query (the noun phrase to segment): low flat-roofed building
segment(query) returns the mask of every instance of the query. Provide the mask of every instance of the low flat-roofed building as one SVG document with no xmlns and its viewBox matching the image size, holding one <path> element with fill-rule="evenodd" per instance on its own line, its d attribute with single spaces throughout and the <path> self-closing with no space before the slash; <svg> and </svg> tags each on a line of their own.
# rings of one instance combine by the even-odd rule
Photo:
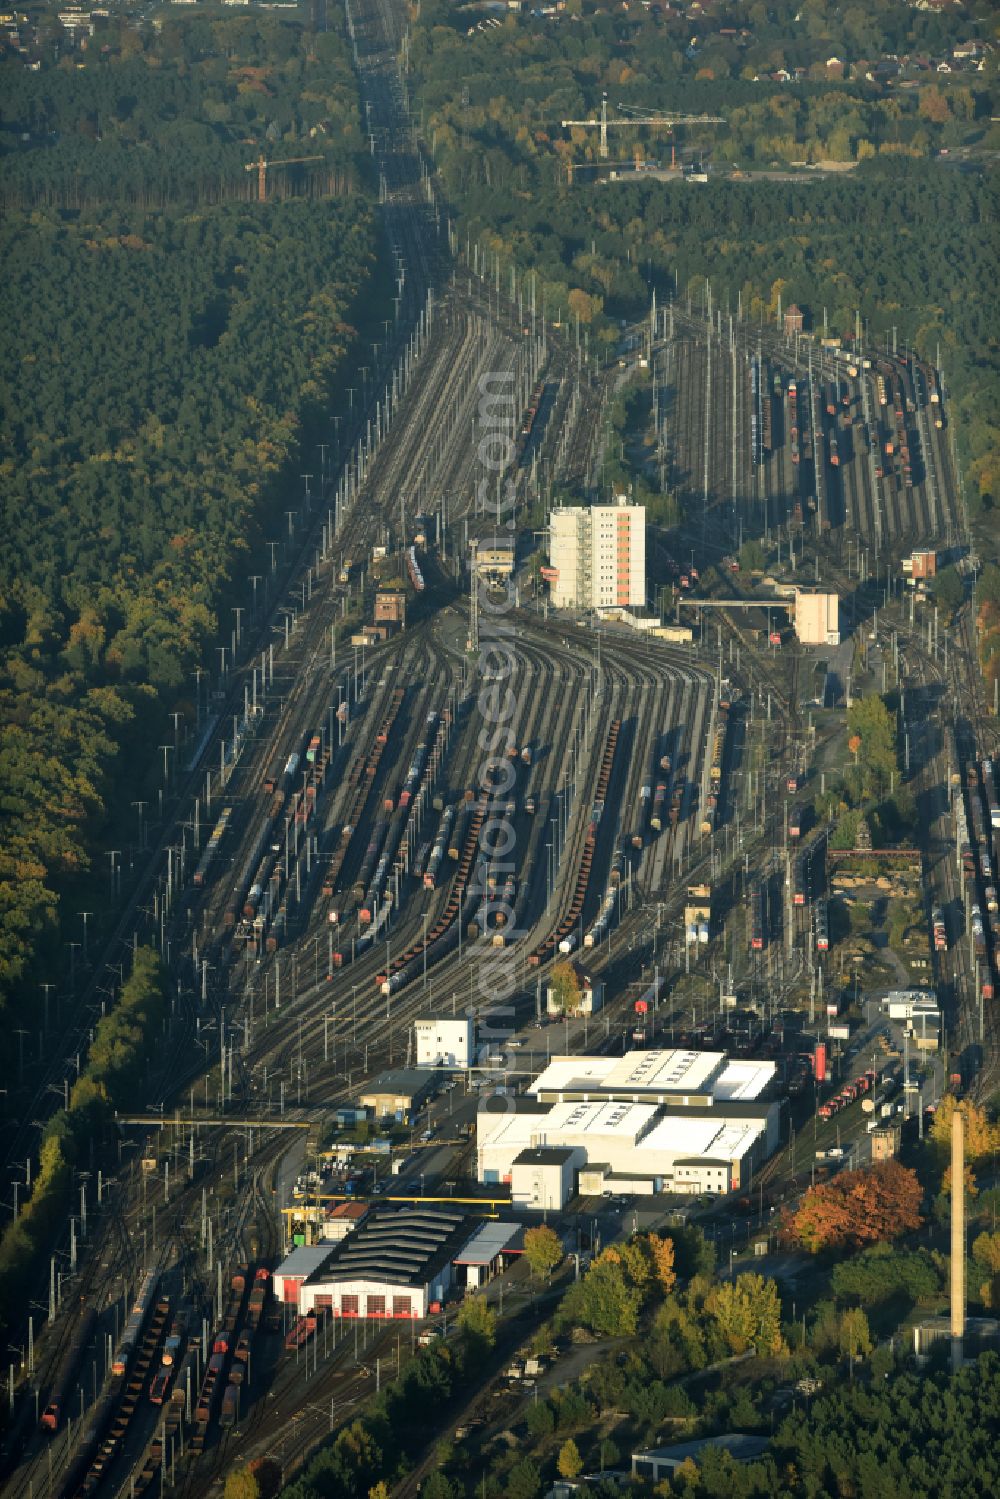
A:
<svg viewBox="0 0 1000 1499">
<path fill-rule="evenodd" d="M 325 1246 L 327 1256 L 300 1284 L 298 1294 L 299 1311 L 325 1310 L 335 1317 L 392 1319 L 425 1317 L 431 1305 L 441 1303 L 454 1281 L 453 1263 L 472 1237 L 479 1225 L 459 1211 L 416 1208 L 396 1210 L 386 1207 L 375 1210 L 359 1229 L 334 1246 Z"/>
<path fill-rule="evenodd" d="M 880 1002 L 881 1008 L 886 1011 L 890 1018 L 896 1020 L 910 1020 L 914 1014 L 923 1011 L 936 1013 L 938 1009 L 937 997 L 933 991 L 923 989 L 891 990 L 883 996 Z"/>
<path fill-rule="evenodd" d="M 476 566 L 480 577 L 505 579 L 513 573 L 515 560 L 515 551 L 513 541 L 506 541 L 501 538 L 490 542 L 480 541 L 476 553 Z"/>
<path fill-rule="evenodd" d="M 794 617 L 796 635 L 803 644 L 816 645 L 836 645 L 840 644 L 839 597 L 835 594 L 800 590 L 796 593 Z"/>
<path fill-rule="evenodd" d="M 369 1204 L 362 1202 L 343 1202 L 337 1204 L 324 1215 L 320 1227 L 320 1238 L 327 1243 L 338 1242 L 360 1226 L 368 1216 L 370 1211 Z"/>
<path fill-rule="evenodd" d="M 689 1460 L 697 1465 L 699 1457 L 708 1448 L 721 1448 L 728 1452 L 736 1461 L 747 1462 L 756 1460 L 764 1455 L 769 1445 L 767 1440 L 758 1436 L 742 1434 L 721 1434 L 674 1445 L 632 1452 L 632 1477 L 658 1482 L 670 1479 L 676 1470 Z"/>
<path fill-rule="evenodd" d="M 986 1349 L 1000 1349 L 1000 1320 L 990 1317 L 966 1317 L 964 1323 L 963 1350 L 966 1357 L 973 1357 Z M 913 1351 L 918 1358 L 926 1357 L 935 1343 L 946 1341 L 950 1343 L 952 1335 L 950 1316 L 943 1315 L 925 1318 L 913 1326 Z"/>
<path fill-rule="evenodd" d="M 428 1097 L 436 1085 L 437 1080 L 433 1071 L 419 1068 L 406 1068 L 388 1071 L 382 1074 L 360 1092 L 359 1101 L 364 1108 L 372 1110 L 378 1119 L 389 1114 L 406 1119 Z"/>
<path fill-rule="evenodd" d="M 703 1119 L 676 1116 L 665 1118 L 636 1146 L 633 1168 L 637 1174 L 661 1176 L 664 1182 L 664 1190 L 685 1193 L 711 1192 L 721 1194 L 746 1188 L 751 1179 L 754 1167 L 766 1158 L 766 1123 L 757 1121 L 723 1120 L 716 1116 Z"/>
<path fill-rule="evenodd" d="M 454 1263 L 459 1272 L 459 1281 L 464 1270 L 466 1288 L 476 1289 L 484 1285 L 500 1271 L 505 1263 L 523 1252 L 523 1226 L 519 1222 L 484 1222 L 455 1258 Z"/>
<path fill-rule="evenodd" d="M 610 1196 L 620 1194 L 630 1196 L 649 1196 L 663 1191 L 663 1179 L 655 1176 L 640 1176 L 633 1173 L 614 1172 L 606 1163 L 589 1163 L 578 1170 L 578 1189 L 581 1196 Z"/>
</svg>

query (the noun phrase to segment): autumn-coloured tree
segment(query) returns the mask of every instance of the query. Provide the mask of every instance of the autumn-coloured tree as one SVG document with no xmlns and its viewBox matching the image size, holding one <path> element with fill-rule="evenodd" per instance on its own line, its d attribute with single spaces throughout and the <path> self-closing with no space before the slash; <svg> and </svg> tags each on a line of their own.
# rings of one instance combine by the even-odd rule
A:
<svg viewBox="0 0 1000 1499">
<path fill-rule="evenodd" d="M 984 1305 L 995 1310 L 1000 1304 L 1000 1232 L 982 1232 L 974 1241 L 972 1247 L 972 1261 L 983 1276 L 979 1288 L 979 1296 Z"/>
<path fill-rule="evenodd" d="M 259 1499 L 260 1493 L 259 1487 L 255 1477 L 248 1467 L 242 1467 L 231 1472 L 226 1477 L 224 1489 L 224 1499 Z"/>
<path fill-rule="evenodd" d="M 746 1273 L 716 1288 L 708 1299 L 707 1308 L 716 1321 L 733 1354 L 745 1353 L 752 1345 L 760 1356 L 774 1356 L 785 1350 L 781 1330 L 781 1310 L 776 1283 L 756 1273 Z"/>
<path fill-rule="evenodd" d="M 963 1175 L 965 1195 L 968 1201 L 978 1196 L 978 1187 L 975 1174 L 971 1165 L 965 1163 L 963 1170 Z M 950 1196 L 952 1185 L 952 1169 L 950 1163 L 943 1173 L 942 1182 L 942 1191 L 945 1196 Z"/>
<path fill-rule="evenodd" d="M 569 1438 L 563 1445 L 558 1455 L 557 1468 L 561 1477 L 567 1480 L 572 1480 L 582 1471 L 583 1463 L 580 1453 L 573 1439 Z"/>
<path fill-rule="evenodd" d="M 992 1153 L 1000 1144 L 1000 1126 L 991 1123 L 984 1109 L 968 1098 L 958 1100 L 951 1093 L 942 1099 L 930 1122 L 929 1139 L 945 1159 L 950 1156 L 951 1144 L 952 1122 L 956 1109 L 963 1117 L 964 1150 L 966 1162 L 974 1164 Z"/>
<path fill-rule="evenodd" d="M 923 118 L 938 124 L 944 123 L 951 116 L 947 98 L 935 84 L 931 86 L 920 90 L 919 101 L 919 113 Z"/>
<path fill-rule="evenodd" d="M 557 1234 L 547 1225 L 540 1225 L 526 1230 L 524 1241 L 525 1257 L 533 1273 L 540 1278 L 548 1277 L 563 1259 L 563 1249 Z"/>
<path fill-rule="evenodd" d="M 831 1182 L 821 1184 L 807 1191 L 798 1210 L 786 1219 L 783 1230 L 790 1241 L 813 1254 L 831 1248 L 855 1248 L 867 1244 L 891 1240 L 920 1226 L 922 1221 L 919 1210 L 922 1190 L 914 1172 L 892 1160 L 867 1169 L 843 1172 Z"/>
<path fill-rule="evenodd" d="M 663 1237 L 651 1232 L 647 1239 L 648 1250 L 652 1261 L 653 1272 L 660 1290 L 666 1295 L 672 1291 L 676 1283 L 676 1272 L 674 1266 L 675 1257 L 673 1240 L 668 1237 Z"/>
<path fill-rule="evenodd" d="M 572 963 L 562 962 L 554 965 L 549 978 L 549 1006 L 563 1013 L 571 1013 L 578 1007 L 580 994 L 580 982 Z"/>
<path fill-rule="evenodd" d="M 647 1291 L 653 1272 L 646 1244 L 643 1239 L 636 1238 L 628 1242 L 619 1243 L 606 1249 L 601 1258 L 621 1266 L 628 1282 L 644 1296 Z"/>
</svg>

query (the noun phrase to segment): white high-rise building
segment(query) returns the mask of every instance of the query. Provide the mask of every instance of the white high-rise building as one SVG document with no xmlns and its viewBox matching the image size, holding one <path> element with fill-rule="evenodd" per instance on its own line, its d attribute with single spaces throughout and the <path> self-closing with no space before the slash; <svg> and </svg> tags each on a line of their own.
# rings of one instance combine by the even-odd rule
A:
<svg viewBox="0 0 1000 1499">
<path fill-rule="evenodd" d="M 607 607 L 643 607 L 646 602 L 645 531 L 645 506 L 630 504 L 626 496 L 619 496 L 613 505 L 553 508 L 550 517 L 551 602 L 557 607 L 592 609 Z"/>
</svg>

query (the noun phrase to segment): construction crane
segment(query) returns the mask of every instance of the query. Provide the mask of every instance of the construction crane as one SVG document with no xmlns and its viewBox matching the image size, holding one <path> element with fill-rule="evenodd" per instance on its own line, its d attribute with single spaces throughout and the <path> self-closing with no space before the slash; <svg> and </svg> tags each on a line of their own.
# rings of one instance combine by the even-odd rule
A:
<svg viewBox="0 0 1000 1499">
<path fill-rule="evenodd" d="M 282 168 L 294 164 L 319 161 L 325 159 L 320 155 L 303 156 L 296 158 L 287 158 L 268 162 L 261 151 L 258 161 L 245 164 L 246 172 L 258 171 L 258 193 L 259 201 L 266 201 L 266 193 L 267 171 Z"/>
<path fill-rule="evenodd" d="M 618 109 L 629 118 L 607 120 L 607 93 L 602 98 L 600 119 L 576 120 L 565 119 L 561 121 L 562 127 L 600 128 L 599 156 L 605 161 L 608 156 L 608 129 L 639 126 L 664 127 L 670 129 L 679 124 L 706 124 L 725 123 L 724 118 L 707 115 L 686 115 L 678 113 L 658 111 L 651 114 L 642 115 L 619 103 Z"/>
</svg>

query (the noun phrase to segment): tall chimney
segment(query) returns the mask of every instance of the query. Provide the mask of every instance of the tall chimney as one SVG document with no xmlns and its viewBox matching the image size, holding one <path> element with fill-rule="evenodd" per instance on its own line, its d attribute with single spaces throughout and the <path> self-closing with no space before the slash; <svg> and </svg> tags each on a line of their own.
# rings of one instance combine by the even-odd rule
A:
<svg viewBox="0 0 1000 1499">
<path fill-rule="evenodd" d="M 965 1234 L 964 1211 L 964 1119 L 957 1107 L 952 1118 L 951 1163 L 952 1205 L 951 1216 L 951 1359 L 953 1372 L 959 1372 L 963 1362 L 963 1338 L 965 1326 Z"/>
</svg>

